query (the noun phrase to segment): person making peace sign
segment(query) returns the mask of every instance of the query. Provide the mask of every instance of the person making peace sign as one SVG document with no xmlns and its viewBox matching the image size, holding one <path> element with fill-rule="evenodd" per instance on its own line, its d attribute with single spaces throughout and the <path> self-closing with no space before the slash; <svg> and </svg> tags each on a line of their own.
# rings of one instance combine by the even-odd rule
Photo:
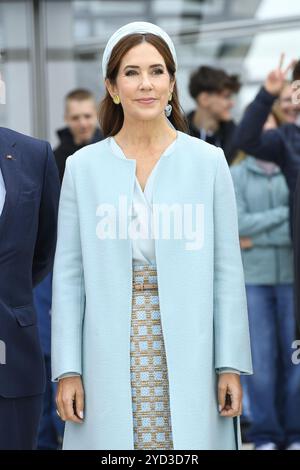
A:
<svg viewBox="0 0 300 470">
<path fill-rule="evenodd" d="M 300 215 L 300 177 L 298 178 L 300 167 L 300 104 L 293 100 L 295 108 L 299 113 L 295 124 L 287 123 L 275 129 L 263 131 L 263 127 L 274 102 L 278 97 L 285 85 L 289 71 L 296 67 L 296 61 L 292 60 L 286 68 L 282 68 L 285 56 L 282 52 L 278 67 L 270 72 L 266 78 L 264 84 L 253 101 L 247 108 L 241 121 L 236 130 L 235 141 L 236 147 L 255 157 L 263 160 L 275 162 L 281 169 L 286 179 L 290 192 L 289 203 L 290 211 L 291 234 L 293 239 L 294 253 L 295 284 L 296 288 L 300 282 Z M 300 337 L 300 296 L 299 289 L 295 288 L 295 312 L 297 324 L 297 329 L 296 336 Z M 294 97 L 297 98 L 298 91 L 295 86 L 295 93 Z M 297 78 L 294 73 L 293 79 Z M 294 81 L 295 85 L 300 82 Z"/>
<path fill-rule="evenodd" d="M 269 130 L 264 132 L 263 127 L 271 110 L 273 104 L 286 84 L 288 73 L 296 64 L 294 60 L 290 62 L 287 67 L 283 70 L 284 54 L 281 54 L 278 68 L 269 73 L 262 87 L 253 101 L 247 108 L 241 121 L 236 130 L 236 146 L 245 152 L 263 160 L 275 162 L 281 169 L 287 181 L 288 186 L 290 190 L 290 203 L 291 215 L 293 208 L 293 196 L 295 191 L 297 176 L 300 166 L 300 125 L 290 124 L 283 125 L 278 128 Z M 300 104 L 294 106 L 299 109 L 299 118 L 300 116 Z"/>
</svg>

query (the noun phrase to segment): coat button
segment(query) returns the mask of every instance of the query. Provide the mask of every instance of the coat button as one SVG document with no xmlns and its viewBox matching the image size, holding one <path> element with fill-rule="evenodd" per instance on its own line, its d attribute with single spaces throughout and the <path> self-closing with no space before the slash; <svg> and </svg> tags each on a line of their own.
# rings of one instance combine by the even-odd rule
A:
<svg viewBox="0 0 300 470">
<path fill-rule="evenodd" d="M 6 158 L 10 160 L 14 159 L 13 158 L 13 156 L 11 155 L 6 155 Z"/>
</svg>

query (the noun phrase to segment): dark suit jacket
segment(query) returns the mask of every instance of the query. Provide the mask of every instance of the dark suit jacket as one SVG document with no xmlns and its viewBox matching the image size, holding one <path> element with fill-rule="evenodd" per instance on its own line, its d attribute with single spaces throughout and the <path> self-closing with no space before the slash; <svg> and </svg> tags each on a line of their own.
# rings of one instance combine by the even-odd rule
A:
<svg viewBox="0 0 300 470">
<path fill-rule="evenodd" d="M 37 325 L 37 317 L 33 302 L 32 288 L 42 280 L 52 268 L 56 243 L 57 217 L 60 186 L 58 172 L 50 145 L 46 142 L 35 139 L 4 128 L 0 128 L 0 165 L 6 189 L 6 197 L 0 220 L 0 338 L 1 342 L 0 369 L 0 397 L 20 397 L 43 393 L 45 388 L 45 372 Z M 13 158 L 6 158 L 9 154 Z"/>
</svg>

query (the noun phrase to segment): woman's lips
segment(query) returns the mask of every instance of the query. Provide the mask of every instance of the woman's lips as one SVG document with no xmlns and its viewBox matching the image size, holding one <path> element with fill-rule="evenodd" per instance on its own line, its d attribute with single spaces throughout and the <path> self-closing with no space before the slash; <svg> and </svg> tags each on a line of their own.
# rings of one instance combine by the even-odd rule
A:
<svg viewBox="0 0 300 470">
<path fill-rule="evenodd" d="M 149 98 L 151 99 L 142 99 L 136 100 L 140 103 L 145 104 L 150 104 L 155 102 L 157 100 L 155 99 Z"/>
</svg>

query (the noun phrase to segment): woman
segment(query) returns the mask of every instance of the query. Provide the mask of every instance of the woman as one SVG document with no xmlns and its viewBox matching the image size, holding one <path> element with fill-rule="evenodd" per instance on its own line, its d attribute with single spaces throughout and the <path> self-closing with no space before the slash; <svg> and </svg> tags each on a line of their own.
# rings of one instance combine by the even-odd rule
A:
<svg viewBox="0 0 300 470">
<path fill-rule="evenodd" d="M 185 127 L 180 111 L 175 80 L 177 65 L 175 48 L 169 36 L 160 28 L 150 23 L 134 22 L 120 28 L 109 40 L 104 51 L 102 66 L 107 92 L 100 109 L 100 121 L 105 140 L 82 149 L 68 158 L 61 192 L 57 249 L 54 268 L 52 322 L 52 378 L 59 381 L 57 400 L 58 414 L 66 421 L 63 449 L 234 449 L 240 446 L 239 421 L 242 393 L 239 374 L 252 374 L 245 290 L 239 243 L 234 191 L 229 170 L 222 151 L 184 133 Z"/>
</svg>

